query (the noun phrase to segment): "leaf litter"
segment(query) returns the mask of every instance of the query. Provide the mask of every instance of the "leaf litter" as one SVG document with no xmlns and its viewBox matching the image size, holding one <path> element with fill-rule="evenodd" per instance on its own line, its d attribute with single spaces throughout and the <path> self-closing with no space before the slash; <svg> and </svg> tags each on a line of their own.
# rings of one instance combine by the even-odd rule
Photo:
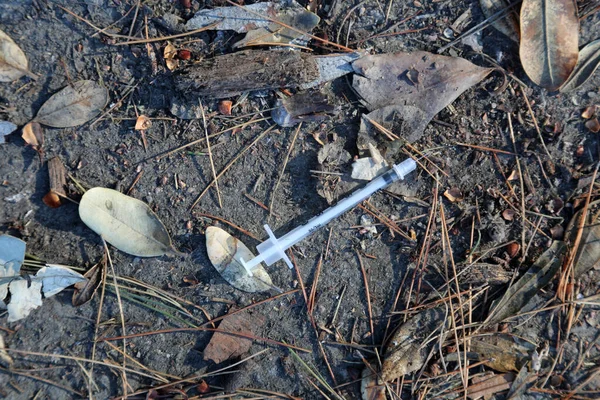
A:
<svg viewBox="0 0 600 400">
<path fill-rule="evenodd" d="M 169 234 L 163 224 L 146 203 L 111 189 L 97 187 L 87 191 L 82 198 L 79 207 L 79 215 L 82 221 L 91 229 L 116 248 L 126 253 L 141 257 L 154 257 L 175 253 Z"/>
<path fill-rule="evenodd" d="M 87 122 L 99 114 L 108 102 L 109 98 L 108 90 L 96 82 L 89 80 L 83 80 L 74 83 L 66 87 L 49 98 L 42 106 L 35 117 L 34 121 L 47 126 L 58 128 L 76 127 Z"/>
<path fill-rule="evenodd" d="M 52 264 L 48 264 L 38 270 L 35 276 L 23 275 L 20 267 L 24 263 L 26 243 L 9 235 L 1 235 L 0 240 L 0 308 L 5 307 L 8 311 L 8 322 L 15 322 L 28 316 L 31 312 L 42 305 L 42 295 L 46 298 L 53 296 L 67 287 L 86 280 L 82 275 L 65 266 Z M 4 302 L 10 293 L 10 299 L 7 305 Z"/>
<path fill-rule="evenodd" d="M 29 71 L 28 66 L 28 61 L 24 53 L 11 37 L 7 35 L 4 31 L 0 30 L 0 82 L 9 82 L 14 81 L 26 75 L 34 79 L 38 77 Z"/>
<path fill-rule="evenodd" d="M 249 276 L 247 272 L 241 263 L 241 259 L 250 260 L 255 257 L 250 250 L 238 239 L 232 236 L 220 228 L 211 226 L 206 229 L 206 244 L 208 256 L 211 262 L 215 268 L 225 280 L 234 287 L 245 292 L 262 292 L 275 289 L 270 277 L 262 265 L 257 265 L 253 271 L 253 276 Z"/>
</svg>

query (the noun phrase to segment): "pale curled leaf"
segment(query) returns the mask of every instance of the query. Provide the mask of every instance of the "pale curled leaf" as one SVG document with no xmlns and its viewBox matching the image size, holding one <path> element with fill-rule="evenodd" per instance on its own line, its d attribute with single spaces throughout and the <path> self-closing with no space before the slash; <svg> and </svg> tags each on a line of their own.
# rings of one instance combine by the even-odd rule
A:
<svg viewBox="0 0 600 400">
<path fill-rule="evenodd" d="M 506 15 L 495 20 L 492 24 L 494 28 L 518 44 L 519 41 L 519 24 L 516 12 L 508 9 Z M 480 6 L 486 18 L 489 18 L 493 15 L 509 7 L 509 2 L 506 0 L 479 0 Z"/>
<path fill-rule="evenodd" d="M 493 69 L 479 67 L 462 58 L 443 56 L 421 51 L 410 53 L 396 53 L 365 56 L 352 63 L 355 73 L 353 80 L 353 87 L 364 100 L 369 111 L 376 110 L 379 114 L 372 112 L 368 117 L 382 124 L 389 118 L 402 126 L 402 131 L 392 129 L 397 134 L 412 142 L 418 139 L 429 122 L 435 115 L 451 103 L 466 90 L 484 79 Z"/>
<path fill-rule="evenodd" d="M 242 257 L 245 261 L 251 260 L 254 256 L 246 246 L 238 239 L 230 235 L 225 231 L 216 227 L 208 227 L 206 230 L 206 241 L 208 257 L 215 268 L 226 281 L 237 289 L 248 292 L 259 292 L 266 291 L 272 288 L 272 282 L 270 277 L 262 265 L 258 265 L 253 271 L 253 276 L 249 276 L 241 262 Z"/>
<path fill-rule="evenodd" d="M 550 247 L 543 253 L 521 278 L 508 288 L 503 297 L 499 300 L 491 311 L 484 324 L 488 325 L 498 323 L 509 317 L 517 314 L 537 293 L 542 288 L 549 283 L 559 269 L 566 249 L 565 243 L 561 241 L 554 241 Z"/>
<path fill-rule="evenodd" d="M 14 41 L 4 32 L 0 29 L 0 82 L 11 82 L 27 74 L 35 79 L 35 75 L 28 71 L 28 62 L 24 53 Z"/>
<path fill-rule="evenodd" d="M 521 36 L 519 53 L 522 65 L 529 78 L 538 85 L 552 91 L 557 89 L 569 78 L 578 60 L 578 53 L 579 21 L 574 0 L 523 0 L 521 8 L 520 20 Z"/>
<path fill-rule="evenodd" d="M 42 148 L 44 143 L 44 135 L 43 130 L 40 124 L 36 122 L 32 121 L 25 125 L 22 130 L 22 139 L 29 145 L 33 147 L 36 151 Z"/>
<path fill-rule="evenodd" d="M 82 198 L 79 207 L 79 214 L 81 219 L 88 227 L 101 236 L 109 243 L 118 249 L 129 254 L 142 257 L 151 257 L 164 255 L 173 251 L 170 237 L 164 225 L 146 203 L 111 189 L 97 187 L 87 191 Z"/>
<path fill-rule="evenodd" d="M 43 287 L 43 292 L 45 299 L 58 293 L 67 287 L 77 283 L 86 281 L 86 278 L 79 273 L 63 265 L 49 264 L 39 270 L 36 274 L 37 280 L 41 280 Z"/>
<path fill-rule="evenodd" d="M 5 344 L 3 335 L 0 335 L 0 365 L 8 366 L 8 367 L 12 366 L 13 362 L 13 360 L 6 350 L 6 346 Z"/>
<path fill-rule="evenodd" d="M 8 312 L 8 322 L 13 322 L 27 317 L 34 309 L 39 308 L 42 304 L 42 297 L 41 292 L 42 286 L 42 282 L 36 281 L 29 282 L 23 279 L 16 280 L 13 280 L 9 285 L 9 289 L 11 294 L 11 298 L 10 302 L 7 306 Z"/>
<path fill-rule="evenodd" d="M 566 92 L 574 90 L 583 85 L 594 73 L 600 64 L 600 39 L 598 39 L 586 45 L 579 53 L 579 59 L 571 75 L 559 90 L 562 92 Z"/>
<path fill-rule="evenodd" d="M 426 362 L 434 345 L 441 340 L 435 336 L 443 333 L 444 329 L 445 311 L 440 308 L 432 308 L 422 311 L 414 316 L 399 327 L 390 340 L 385 351 L 381 375 L 382 379 L 387 382 L 394 380 L 401 377 L 406 374 L 419 370 Z"/>
<path fill-rule="evenodd" d="M 26 243 L 21 240 L 9 235 L 0 235 L 0 306 L 4 305 L 4 300 L 8 293 L 8 285 L 11 279 L 1 279 L 4 278 L 8 278 L 19 275 L 21 266 L 25 257 Z"/>
<path fill-rule="evenodd" d="M 108 90 L 97 83 L 89 80 L 83 80 L 66 87 L 51 97 L 43 104 L 34 120 L 44 125 L 60 128 L 73 127 L 81 125 L 98 115 L 108 102 L 109 99 Z"/>
</svg>

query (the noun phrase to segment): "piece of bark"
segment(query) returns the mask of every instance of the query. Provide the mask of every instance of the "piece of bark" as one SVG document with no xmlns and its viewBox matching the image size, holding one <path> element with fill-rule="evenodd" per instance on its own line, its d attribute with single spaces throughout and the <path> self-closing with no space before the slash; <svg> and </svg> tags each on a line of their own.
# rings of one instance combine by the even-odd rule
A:
<svg viewBox="0 0 600 400">
<path fill-rule="evenodd" d="M 66 184 L 66 171 L 61 159 L 58 157 L 54 157 L 48 161 L 48 170 L 49 174 L 50 190 L 43 198 L 43 202 L 50 207 L 55 208 L 62 206 L 61 198 L 66 196 L 65 188 Z"/>
<path fill-rule="evenodd" d="M 180 92 L 219 99 L 233 96 L 246 91 L 295 87 L 316 80 L 319 76 L 318 66 L 313 56 L 304 53 L 285 51 L 243 51 L 219 56 L 190 65 L 177 76 L 176 86 Z"/>
<path fill-rule="evenodd" d="M 303 92 L 282 100 L 278 100 L 275 108 L 272 112 L 272 118 L 277 124 L 283 127 L 291 127 L 303 121 L 319 121 L 328 117 L 327 113 L 332 113 L 335 107 L 329 104 L 326 96 L 319 92 L 311 91 Z"/>
<path fill-rule="evenodd" d="M 215 332 L 209 343 L 203 352 L 204 360 L 212 360 L 218 364 L 231 358 L 237 357 L 247 352 L 250 348 L 253 341 L 240 336 L 219 332 Z M 237 333 L 248 335 L 254 335 L 254 327 L 264 325 L 265 321 L 264 316 L 256 312 L 251 314 L 246 311 L 229 316 L 223 319 L 218 328 L 219 331 Z"/>
</svg>

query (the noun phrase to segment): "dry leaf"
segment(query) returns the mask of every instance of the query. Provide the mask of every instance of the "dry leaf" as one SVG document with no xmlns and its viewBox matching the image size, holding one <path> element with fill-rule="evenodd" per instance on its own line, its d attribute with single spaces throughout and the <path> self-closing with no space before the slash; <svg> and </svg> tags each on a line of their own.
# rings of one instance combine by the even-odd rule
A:
<svg viewBox="0 0 600 400">
<path fill-rule="evenodd" d="M 585 126 L 588 130 L 594 133 L 596 133 L 600 132 L 600 122 L 597 117 L 586 121 Z"/>
<path fill-rule="evenodd" d="M 528 342 L 516 338 L 508 334 L 497 333 L 472 338 L 470 344 L 470 351 L 478 354 L 480 361 L 486 360 L 483 365 L 501 372 L 519 371 L 521 367 L 529 361 L 530 357 L 529 352 L 535 351 L 535 346 Z"/>
<path fill-rule="evenodd" d="M 175 70 L 178 66 L 180 61 L 174 58 L 177 56 L 177 50 L 173 44 L 169 43 L 168 43 L 164 50 L 163 54 L 167 68 L 171 71 Z"/>
<path fill-rule="evenodd" d="M 13 360 L 6 350 L 6 346 L 5 344 L 3 335 L 0 335 L 0 365 L 5 365 L 3 366 L 11 367 L 13 363 Z"/>
<path fill-rule="evenodd" d="M 352 166 L 351 178 L 353 179 L 370 181 L 388 169 L 388 164 L 384 158 L 381 155 L 378 149 L 370 143 L 368 143 L 370 155 L 370 157 L 365 157 L 355 160 Z"/>
<path fill-rule="evenodd" d="M 440 340 L 434 336 L 441 334 L 444 329 L 445 311 L 440 308 L 432 308 L 422 311 L 401 325 L 391 338 L 386 348 L 381 374 L 382 379 L 387 382 L 392 381 L 414 371 L 418 370 L 424 365 L 428 358 L 432 349 Z"/>
<path fill-rule="evenodd" d="M 511 221 L 513 220 L 516 213 L 515 212 L 513 209 L 507 208 L 509 209 L 505 209 L 502 213 L 502 217 L 507 221 Z"/>
<path fill-rule="evenodd" d="M 72 301 L 73 306 L 77 307 L 86 303 L 92 299 L 101 283 L 106 272 L 106 259 L 104 256 L 103 260 L 98 263 L 91 268 L 83 275 L 86 279 L 86 281 L 75 283 Z"/>
<path fill-rule="evenodd" d="M 378 378 L 377 374 L 369 367 L 365 367 L 362 372 L 361 381 L 361 392 L 363 400 L 386 400 L 386 394 L 385 385 L 381 385 L 377 383 Z"/>
<path fill-rule="evenodd" d="M 576 65 L 572 73 L 568 79 L 559 90 L 562 92 L 567 92 L 576 89 L 584 84 L 594 73 L 600 64 L 600 39 L 598 39 L 586 45 L 579 53 L 579 57 Z"/>
<path fill-rule="evenodd" d="M 557 89 L 566 82 L 577 64 L 579 52 L 578 48 L 579 26 L 579 21 L 574 0 L 523 0 L 520 17 L 521 37 L 519 50 L 521 62 L 525 71 L 531 80 L 538 85 L 552 91 Z"/>
<path fill-rule="evenodd" d="M 81 125 L 98 115 L 106 105 L 109 99 L 108 90 L 97 83 L 89 80 L 83 80 L 74 83 L 72 86 L 68 86 L 52 96 L 44 103 L 38 112 L 34 120 L 44 125 L 60 128 L 73 127 Z"/>
<path fill-rule="evenodd" d="M 9 286 L 9 290 L 11 294 L 11 299 L 7 306 L 8 312 L 8 322 L 13 322 L 24 318 L 28 316 L 30 312 L 38 308 L 42 305 L 41 288 L 42 290 L 42 282 L 36 281 L 29 282 L 24 279 L 15 279 L 10 282 Z"/>
<path fill-rule="evenodd" d="M 509 10 L 506 15 L 492 22 L 492 26 L 497 30 L 518 44 L 519 41 L 519 22 L 516 14 L 513 10 Z M 479 2 L 482 10 L 485 17 L 488 18 L 500 11 L 508 8 L 509 2 L 505 0 L 480 0 Z"/>
<path fill-rule="evenodd" d="M 597 269 L 600 265 L 600 226 L 597 219 L 585 224 L 573 266 L 573 274 L 576 280 L 592 269 Z M 569 243 L 574 244 L 579 227 L 579 222 L 583 214 L 583 210 L 580 210 L 574 215 L 569 224 L 565 233 L 565 241 Z M 596 201 L 589 204 L 594 205 L 600 203 Z M 592 213 L 588 213 L 588 218 L 590 217 Z"/>
<path fill-rule="evenodd" d="M 252 340 L 238 336 L 220 332 L 215 332 L 213 336 L 203 352 L 203 356 L 204 360 L 212 360 L 217 364 L 232 358 L 237 357 L 247 352 L 250 348 L 252 344 Z M 219 331 L 238 333 L 246 335 L 254 335 L 254 327 L 261 327 L 265 322 L 265 317 L 256 312 L 250 313 L 246 311 L 234 314 L 224 318 L 218 327 Z"/>
<path fill-rule="evenodd" d="M 35 275 L 36 280 L 41 280 L 43 286 L 42 290 L 45 298 L 50 297 L 60 292 L 65 288 L 80 282 L 84 282 L 86 280 L 84 276 L 66 266 L 54 264 L 46 264 L 46 266 L 41 268 Z"/>
<path fill-rule="evenodd" d="M 4 32 L 0 29 L 0 82 L 10 82 L 16 80 L 25 75 L 26 75 L 34 79 L 38 77 L 28 70 L 28 62 L 26 56 L 16 43 Z"/>
<path fill-rule="evenodd" d="M 135 126 L 135 130 L 147 130 L 152 126 L 152 122 L 150 118 L 145 115 L 141 115 L 137 117 L 137 118 Z"/>
<path fill-rule="evenodd" d="M 565 243 L 560 241 L 554 241 L 552 244 L 536 261 L 520 279 L 507 289 L 503 297 L 499 300 L 491 311 L 484 324 L 488 325 L 498 323 L 505 319 L 518 313 L 537 293 L 544 286 L 552 279 L 561 266 L 562 257 L 566 249 Z"/>
<path fill-rule="evenodd" d="M 355 73 L 353 80 L 353 87 L 364 100 L 368 109 L 372 112 L 367 116 L 411 142 L 420 138 L 425 127 L 436 114 L 454 101 L 460 94 L 486 77 L 493 69 L 479 67 L 462 58 L 443 56 L 421 51 L 411 53 L 396 53 L 365 56 L 352 63 Z"/>
<path fill-rule="evenodd" d="M 581 115 L 581 117 L 585 119 L 589 119 L 593 117 L 595 115 L 597 107 L 596 105 L 592 105 L 585 108 Z"/>
<path fill-rule="evenodd" d="M 7 121 L 0 121 L 0 144 L 6 143 L 5 142 L 5 138 L 4 137 L 10 134 L 16 130 L 17 126 L 11 122 Z"/>
<path fill-rule="evenodd" d="M 259 292 L 266 291 L 273 288 L 271 279 L 262 265 L 256 266 L 253 270 L 253 276 L 249 276 L 247 272 L 241 263 L 240 259 L 249 260 L 255 257 L 246 246 L 236 238 L 230 235 L 225 231 L 216 227 L 208 227 L 206 230 L 206 242 L 208 257 L 215 268 L 228 283 L 240 290 L 248 292 Z"/>
<path fill-rule="evenodd" d="M 219 102 L 218 107 L 220 113 L 224 115 L 231 115 L 232 105 L 233 104 L 231 100 L 223 100 Z"/>
<path fill-rule="evenodd" d="M 24 126 L 22 130 L 22 137 L 25 142 L 29 145 L 36 151 L 41 151 L 44 143 L 44 136 L 43 129 L 39 123 L 35 122 L 30 122 Z"/>
<path fill-rule="evenodd" d="M 109 243 L 123 252 L 140 257 L 148 257 L 161 256 L 174 251 L 169 234 L 163 224 L 146 203 L 111 189 L 97 187 L 87 191 L 83 196 L 80 202 L 79 209 L 80 218 L 88 227 L 101 236 Z"/>
<path fill-rule="evenodd" d="M 455 203 L 456 202 L 461 202 L 464 198 L 464 196 L 461 191 L 456 187 L 454 187 L 449 189 L 444 192 L 444 196 L 451 202 Z"/>
</svg>

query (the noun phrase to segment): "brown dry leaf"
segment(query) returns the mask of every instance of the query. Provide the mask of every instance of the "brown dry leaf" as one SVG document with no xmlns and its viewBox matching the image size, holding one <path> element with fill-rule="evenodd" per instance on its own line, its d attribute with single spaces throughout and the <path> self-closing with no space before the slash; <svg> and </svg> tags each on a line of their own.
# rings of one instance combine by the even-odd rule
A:
<svg viewBox="0 0 600 400">
<path fill-rule="evenodd" d="M 22 136 L 23 140 L 35 150 L 39 152 L 42 148 L 44 143 L 44 138 L 43 129 L 39 123 L 35 122 L 30 122 L 24 126 L 22 130 Z"/>
<path fill-rule="evenodd" d="M 502 217 L 507 221 L 512 221 L 514 218 L 515 214 L 516 214 L 514 210 L 509 208 L 510 209 L 505 209 L 502 213 Z"/>
<path fill-rule="evenodd" d="M 519 41 L 519 21 L 516 12 L 510 10 L 505 16 L 495 20 L 492 24 L 494 28 L 518 44 Z M 509 2 L 505 0 L 480 0 L 479 3 L 485 17 L 489 18 L 498 12 L 507 8 L 509 4 Z"/>
<path fill-rule="evenodd" d="M 362 372 L 361 381 L 361 392 L 363 400 L 386 400 L 386 394 L 385 385 L 378 384 L 378 379 L 377 375 L 373 372 L 371 368 L 365 367 Z"/>
<path fill-rule="evenodd" d="M 233 104 L 231 100 L 223 100 L 219 102 L 218 107 L 220 113 L 224 115 L 231 115 L 232 105 Z"/>
<path fill-rule="evenodd" d="M 141 115 L 137 117 L 137 118 L 135 126 L 135 130 L 147 130 L 152 126 L 152 122 L 150 118 L 145 115 Z"/>
<path fill-rule="evenodd" d="M 587 121 L 586 120 L 585 126 L 588 130 L 594 133 L 598 133 L 600 130 L 600 121 L 597 119 L 599 118 L 594 118 Z"/>
<path fill-rule="evenodd" d="M 98 115 L 106 105 L 109 99 L 108 90 L 97 83 L 89 80 L 83 80 L 74 83 L 72 86 L 68 86 L 52 96 L 43 104 L 34 120 L 44 125 L 60 128 L 73 127 L 81 125 Z"/>
<path fill-rule="evenodd" d="M 573 272 L 575 279 L 577 279 L 592 269 L 598 269 L 600 266 L 600 226 L 597 219 L 593 220 L 590 217 L 592 213 L 588 213 L 588 219 L 583 229 L 581 239 L 573 265 L 574 270 Z M 583 214 L 583 210 L 579 210 L 574 216 L 569 223 L 565 235 L 565 241 L 569 243 L 574 244 L 577 234 L 580 220 Z M 594 206 L 600 203 L 600 201 L 593 201 L 589 206 Z"/>
<path fill-rule="evenodd" d="M 26 56 L 16 43 L 4 32 L 0 29 L 0 82 L 10 82 L 16 80 L 25 75 L 26 75 L 36 80 L 37 76 L 28 70 L 28 62 Z"/>
<path fill-rule="evenodd" d="M 175 58 L 177 55 L 177 50 L 173 44 L 169 43 L 168 43 L 164 50 L 163 54 L 167 68 L 171 71 L 175 70 L 178 66 L 179 64 L 179 60 Z"/>
<path fill-rule="evenodd" d="M 432 349 L 440 340 L 434 337 L 440 334 L 444 327 L 445 311 L 440 308 L 433 308 L 422 311 L 401 325 L 391 338 L 386 348 L 381 374 L 382 379 L 387 382 L 392 381 L 404 375 L 420 369 L 426 362 Z"/>
<path fill-rule="evenodd" d="M 486 398 L 497 393 L 508 390 L 515 378 L 515 373 L 504 373 L 506 374 L 488 376 L 481 378 L 474 377 L 472 380 L 473 383 L 467 389 L 467 396 L 471 399 L 476 400 L 482 398 Z"/>
<path fill-rule="evenodd" d="M 365 56 L 353 62 L 352 66 L 354 70 L 353 87 L 364 100 L 369 111 L 373 111 L 368 116 L 411 142 L 420 138 L 425 127 L 434 116 L 451 103 L 462 93 L 485 78 L 493 69 L 479 67 L 462 58 L 443 56 L 421 51 L 410 53 L 396 53 Z M 394 131 L 396 127 L 402 127 L 401 131 Z M 389 122 L 396 126 L 387 126 Z"/>
<path fill-rule="evenodd" d="M 535 296 L 537 292 L 549 282 L 560 268 L 562 261 L 562 257 L 566 250 L 566 246 L 564 242 L 560 241 L 554 241 L 550 247 L 544 252 L 520 279 L 507 289 L 504 295 L 494 306 L 485 322 L 486 326 L 497 323 L 516 314 Z"/>
<path fill-rule="evenodd" d="M 103 259 L 91 268 L 83 275 L 87 280 L 83 282 L 76 283 L 74 286 L 74 291 L 72 301 L 73 306 L 77 307 L 85 304 L 93 298 L 104 278 L 106 271 L 106 256 Z"/>
<path fill-rule="evenodd" d="M 597 107 L 596 105 L 592 105 L 587 107 L 582 111 L 581 117 L 585 119 L 589 119 L 593 117 L 595 115 Z"/>
<path fill-rule="evenodd" d="M 579 53 L 578 45 L 579 29 L 579 21 L 574 0 L 523 0 L 521 8 L 520 21 L 521 32 L 520 49 L 520 57 L 524 70 L 532 81 L 538 85 L 552 91 L 557 89 L 566 82 L 577 64 Z"/>
<path fill-rule="evenodd" d="M 273 288 L 272 282 L 270 277 L 262 265 L 260 264 L 253 269 L 253 276 L 249 276 L 247 272 L 241 263 L 241 259 L 248 261 L 255 257 L 246 246 L 239 240 L 220 228 L 211 226 L 206 229 L 206 242 L 208 257 L 215 268 L 226 281 L 237 289 L 248 292 L 257 292 L 266 291 Z"/>
<path fill-rule="evenodd" d="M 219 332 L 215 332 L 209 343 L 206 347 L 203 353 L 204 360 L 211 360 L 218 364 L 229 359 L 237 357 L 247 352 L 250 348 L 253 340 L 244 338 L 240 336 Z M 256 312 L 250 313 L 246 311 L 227 316 L 223 319 L 218 328 L 219 331 L 227 332 L 240 333 L 246 335 L 254 335 L 254 327 L 261 326 L 265 323 L 265 317 Z"/>
<path fill-rule="evenodd" d="M 453 188 L 448 189 L 444 192 L 444 196 L 451 202 L 454 202 L 452 203 L 463 201 L 464 197 L 461 191 L 457 187 L 453 187 Z"/>
<path fill-rule="evenodd" d="M 501 372 L 519 371 L 522 366 L 529 361 L 530 357 L 529 352 L 535 351 L 535 346 L 528 342 L 516 338 L 508 334 L 498 333 L 471 338 L 470 351 L 478 354 L 480 360 L 485 360 L 484 365 Z"/>
<path fill-rule="evenodd" d="M 579 53 L 579 59 L 570 77 L 563 85 L 560 89 L 561 92 L 567 92 L 576 89 L 585 83 L 594 73 L 600 64 L 600 39 L 597 39 L 584 47 Z"/>
</svg>

